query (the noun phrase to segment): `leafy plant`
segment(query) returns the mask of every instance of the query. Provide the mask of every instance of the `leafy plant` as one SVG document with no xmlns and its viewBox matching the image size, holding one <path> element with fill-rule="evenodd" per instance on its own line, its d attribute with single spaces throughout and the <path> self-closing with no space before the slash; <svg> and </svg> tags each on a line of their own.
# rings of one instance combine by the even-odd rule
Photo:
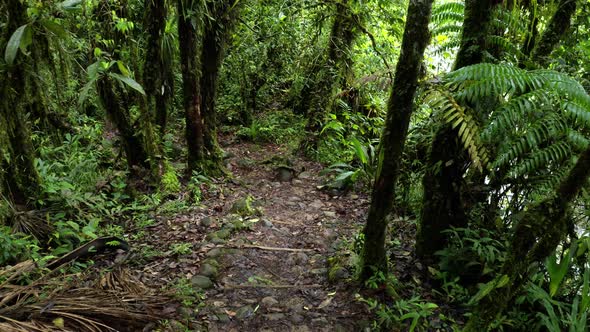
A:
<svg viewBox="0 0 590 332">
<path fill-rule="evenodd" d="M 376 150 L 375 146 L 371 143 L 364 145 L 356 138 L 351 138 L 351 148 L 354 154 L 354 160 L 350 163 L 334 163 L 322 172 L 324 174 L 332 173 L 336 175 L 331 179 L 327 185 L 327 187 L 340 189 L 349 188 L 358 182 L 363 182 L 370 185 L 375 175 L 377 159 Z"/>
</svg>

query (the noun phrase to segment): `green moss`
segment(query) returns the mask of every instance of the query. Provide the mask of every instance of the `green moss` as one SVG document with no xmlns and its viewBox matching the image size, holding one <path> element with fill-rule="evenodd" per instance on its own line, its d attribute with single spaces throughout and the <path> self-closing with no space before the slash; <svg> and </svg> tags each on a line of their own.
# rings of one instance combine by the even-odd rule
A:
<svg viewBox="0 0 590 332">
<path fill-rule="evenodd" d="M 181 188 L 180 182 L 176 173 L 176 171 L 168 162 L 164 162 L 164 168 L 165 170 L 162 176 L 161 181 L 161 190 L 166 193 L 172 193 L 179 192 Z"/>
</svg>

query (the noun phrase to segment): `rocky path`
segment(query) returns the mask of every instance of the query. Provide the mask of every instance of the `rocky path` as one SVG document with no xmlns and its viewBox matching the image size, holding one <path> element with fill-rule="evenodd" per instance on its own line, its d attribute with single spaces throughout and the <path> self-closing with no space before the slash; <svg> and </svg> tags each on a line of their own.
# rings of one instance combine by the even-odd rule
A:
<svg viewBox="0 0 590 332">
<path fill-rule="evenodd" d="M 320 165 L 302 160 L 292 160 L 293 178 L 282 173 L 276 161 L 285 159 L 279 147 L 271 145 L 261 147 L 248 144 L 235 144 L 224 148 L 231 156 L 227 165 L 236 179 L 220 186 L 210 199 L 204 201 L 201 207 L 188 216 L 176 217 L 163 223 L 151 239 L 173 242 L 172 238 L 162 240 L 162 234 L 183 234 L 183 241 L 192 242 L 195 249 L 190 257 L 159 259 L 144 271 L 145 275 L 167 275 L 166 279 L 172 282 L 174 276 L 183 275 L 190 278 L 193 287 L 205 289 L 205 301 L 196 312 L 191 329 L 211 331 L 362 331 L 371 322 L 365 306 L 354 298 L 359 288 L 349 280 L 353 272 L 343 264 L 333 264 L 337 255 L 340 261 L 352 258 L 350 240 L 362 225 L 368 199 L 356 195 L 334 196 L 318 189 Z"/>
</svg>

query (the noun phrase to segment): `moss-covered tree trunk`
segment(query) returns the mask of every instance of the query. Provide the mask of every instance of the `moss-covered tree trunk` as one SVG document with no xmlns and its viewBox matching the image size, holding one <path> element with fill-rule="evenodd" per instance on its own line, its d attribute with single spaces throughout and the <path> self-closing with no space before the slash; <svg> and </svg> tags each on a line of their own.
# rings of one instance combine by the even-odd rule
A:
<svg viewBox="0 0 590 332">
<path fill-rule="evenodd" d="M 198 41 L 197 27 L 193 25 L 192 20 L 195 18 L 194 7 L 196 7 L 192 0 L 177 0 L 178 22 L 178 29 L 180 52 L 180 59 L 183 82 L 183 103 L 186 125 L 185 137 L 187 142 L 188 154 L 188 171 L 201 170 L 201 164 L 205 161 L 204 139 L 204 126 L 202 114 L 202 103 L 199 84 L 199 80 Z"/>
<path fill-rule="evenodd" d="M 463 206 L 461 194 L 465 169 L 466 154 L 458 138 L 457 131 L 444 124 L 436 133 L 427 159 L 426 170 L 423 180 L 424 193 L 422 213 L 416 241 L 416 251 L 419 257 L 427 262 L 432 260 L 436 251 L 443 249 L 446 243 L 446 237 L 441 232 L 453 226 L 458 227 L 463 227 L 468 223 Z M 466 2 L 461 43 L 454 66 L 454 70 L 470 65 L 482 62 L 485 48 L 485 40 L 494 4 L 488 0 L 467 0 Z"/>
<path fill-rule="evenodd" d="M 362 267 L 361 278 L 365 280 L 372 276 L 375 270 L 387 272 L 387 259 L 385 249 L 385 239 L 387 224 L 387 217 L 391 211 L 396 189 L 396 182 L 399 176 L 401 159 L 414 104 L 413 100 L 417 86 L 419 73 L 425 49 L 429 41 L 429 32 L 428 28 L 433 0 L 410 0 L 407 15 L 400 56 L 396 67 L 395 78 L 388 104 L 385 128 L 382 137 L 380 149 L 379 166 L 372 194 L 372 198 L 366 225 L 364 229 L 365 240 L 362 255 Z"/>
<path fill-rule="evenodd" d="M 145 8 L 146 12 L 145 19 L 147 39 L 145 58 L 143 72 L 143 85 L 147 95 L 147 103 L 151 117 L 155 118 L 155 122 L 159 127 L 161 133 L 165 132 L 168 114 L 168 105 L 171 95 L 171 87 L 169 86 L 171 73 L 171 69 L 168 65 L 172 59 L 164 59 L 165 55 L 162 51 L 162 42 L 165 31 L 168 8 L 165 0 L 145 0 Z"/>
<path fill-rule="evenodd" d="M 315 76 L 310 83 L 304 87 L 301 93 L 301 99 L 306 108 L 303 113 L 307 114 L 308 121 L 306 127 L 308 134 L 308 138 L 302 143 L 304 150 L 309 151 L 313 151 L 317 149 L 318 135 L 322 128 L 324 118 L 330 109 L 330 104 L 334 93 L 333 89 L 337 86 L 343 86 L 350 78 L 352 71 L 352 60 L 350 53 L 351 48 L 357 34 L 355 27 L 356 21 L 358 19 L 351 9 L 349 0 L 342 0 L 336 3 L 336 13 L 328 40 L 323 62 L 314 68 Z"/>
<path fill-rule="evenodd" d="M 136 179 L 144 179 L 146 171 L 154 175 L 157 170 L 155 156 L 157 151 L 150 121 L 145 120 L 149 118 L 143 97 L 127 89 L 107 75 L 103 75 L 97 82 L 98 97 L 108 117 L 115 125 L 122 140 L 130 176 Z M 127 17 L 127 4 L 125 0 L 118 3 L 110 2 L 101 2 L 96 9 L 97 17 L 106 38 L 110 38 L 114 41 L 113 45 L 105 50 L 115 59 L 124 61 L 122 54 L 126 51 L 134 52 L 133 47 L 128 41 L 130 37 L 115 29 L 115 23 L 113 17 L 113 12 L 119 17 Z M 138 106 L 140 113 L 138 121 L 132 119 L 131 110 L 132 106 Z M 119 74 L 124 75 L 121 71 Z"/>
<path fill-rule="evenodd" d="M 142 176 L 141 169 L 150 169 L 149 156 L 143 144 L 143 135 L 133 127 L 129 110 L 130 104 L 126 92 L 116 85 L 110 77 L 104 75 L 97 83 L 97 87 L 99 98 L 106 113 L 117 129 L 120 137 L 122 141 L 129 171 L 132 177 Z"/>
<path fill-rule="evenodd" d="M 464 331 L 486 331 L 489 325 L 508 305 L 513 298 L 527 281 L 529 274 L 529 268 L 532 263 L 542 261 L 552 253 L 567 234 L 567 211 L 570 204 L 587 182 L 590 172 L 590 147 L 579 156 L 576 163 L 565 179 L 556 190 L 552 197 L 528 207 L 514 220 L 516 224 L 504 264 L 496 282 L 503 277 L 509 280 L 504 286 L 495 288 L 483 299 L 479 302 L 470 320 L 466 326 Z"/>
<path fill-rule="evenodd" d="M 35 155 L 30 135 L 30 131 L 26 112 L 29 102 L 26 96 L 27 72 L 25 65 L 25 57 L 18 53 L 15 62 L 11 65 L 5 65 L 5 70 L 1 72 L 3 81 L 0 85 L 0 145 L 0 185 L 8 199 L 19 205 L 26 205 L 38 194 L 40 180 L 34 164 Z M 9 0 L 4 4 L 5 14 L 8 20 L 0 41 L 0 48 L 3 52 L 6 48 L 6 44 L 12 34 L 21 26 L 27 22 L 25 6 L 18 0 Z"/>
<path fill-rule="evenodd" d="M 532 52 L 532 57 L 533 61 L 538 62 L 543 67 L 547 66 L 549 55 L 565 34 L 571 25 L 571 20 L 576 10 L 576 0 L 560 0 L 557 5 L 557 9 L 547 26 L 538 42 Z"/>
<path fill-rule="evenodd" d="M 208 165 L 207 172 L 212 175 L 218 175 L 222 173 L 221 156 L 221 151 L 217 142 L 216 98 L 219 78 L 219 74 L 225 51 L 229 35 L 237 18 L 237 8 L 234 1 L 225 0 L 221 1 L 208 1 L 208 12 L 211 18 L 206 21 L 203 34 L 200 63 L 201 67 L 200 88 L 200 92 L 202 103 L 202 114 L 204 125 L 203 138 L 204 136 L 204 147 Z"/>
</svg>

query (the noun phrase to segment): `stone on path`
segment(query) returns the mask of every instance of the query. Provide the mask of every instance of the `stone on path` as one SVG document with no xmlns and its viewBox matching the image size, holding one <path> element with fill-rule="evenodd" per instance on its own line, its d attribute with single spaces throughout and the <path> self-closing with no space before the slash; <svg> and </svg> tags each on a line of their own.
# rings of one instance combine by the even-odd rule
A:
<svg viewBox="0 0 590 332">
<path fill-rule="evenodd" d="M 191 278 L 191 284 L 195 287 L 203 289 L 208 289 L 213 287 L 213 283 L 210 278 L 207 277 L 202 275 L 196 275 Z"/>
</svg>

